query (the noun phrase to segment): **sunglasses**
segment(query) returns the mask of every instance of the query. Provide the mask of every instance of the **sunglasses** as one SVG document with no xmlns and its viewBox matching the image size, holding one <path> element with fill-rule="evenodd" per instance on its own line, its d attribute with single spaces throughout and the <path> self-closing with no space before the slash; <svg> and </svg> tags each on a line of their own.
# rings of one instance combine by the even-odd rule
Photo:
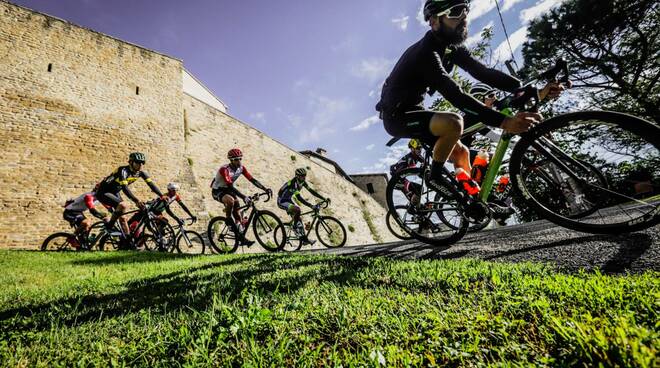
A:
<svg viewBox="0 0 660 368">
<path fill-rule="evenodd" d="M 232 158 L 231 161 L 240 161 L 243 159 L 240 157 L 236 157 L 238 158 Z"/>
<path fill-rule="evenodd" d="M 145 161 L 135 161 L 133 162 L 140 165 L 144 165 L 145 163 Z"/>
<path fill-rule="evenodd" d="M 444 15 L 451 19 L 461 18 L 469 12 L 469 7 L 464 4 L 459 4 L 461 5 L 456 5 L 442 12 L 437 14 L 438 18 Z"/>
</svg>

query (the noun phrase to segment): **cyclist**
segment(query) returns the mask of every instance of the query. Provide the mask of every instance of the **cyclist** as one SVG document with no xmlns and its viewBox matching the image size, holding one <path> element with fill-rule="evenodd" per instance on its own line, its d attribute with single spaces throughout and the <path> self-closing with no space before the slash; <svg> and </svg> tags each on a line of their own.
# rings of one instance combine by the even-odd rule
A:
<svg viewBox="0 0 660 368">
<path fill-rule="evenodd" d="M 490 126 L 500 127 L 511 133 L 523 133 L 541 120 L 541 115 L 534 113 L 522 112 L 510 117 L 490 108 L 462 91 L 449 74 L 455 65 L 461 67 L 478 80 L 505 91 L 514 92 L 522 86 L 519 80 L 498 70 L 487 67 L 472 57 L 463 43 L 467 37 L 467 25 L 466 18 L 469 11 L 469 2 L 465 0 L 426 0 L 423 9 L 424 18 L 431 28 L 422 39 L 406 50 L 383 85 L 380 102 L 376 105 L 386 130 L 391 136 L 417 138 L 433 147 L 430 185 L 436 187 L 438 182 L 443 180 L 441 175 L 444 162 L 448 159 L 458 168 L 470 173 L 469 150 L 459 141 L 463 128 L 463 118 L 457 113 L 428 111 L 423 108 L 424 94 L 438 92 L 458 109 Z M 555 83 L 545 87 L 541 97 L 554 94 L 558 95 L 563 87 Z M 462 180 L 464 189 L 475 195 L 475 183 L 470 180 Z"/>
<path fill-rule="evenodd" d="M 330 201 L 309 186 L 306 181 L 307 172 L 305 168 L 299 168 L 295 170 L 295 177 L 287 182 L 279 189 L 278 194 L 277 203 L 280 208 L 284 210 L 292 217 L 294 230 L 297 232 L 303 243 L 313 245 L 316 240 L 309 240 L 306 235 L 304 227 L 300 217 L 301 209 L 295 202 L 299 202 L 313 209 L 318 212 L 320 207 L 317 205 L 313 205 L 307 201 L 301 196 L 300 192 L 304 187 L 313 195 L 323 201 Z"/>
<path fill-rule="evenodd" d="M 162 216 L 163 210 L 180 225 L 181 225 L 185 222 L 172 212 L 170 206 L 175 200 L 191 219 L 193 223 L 197 221 L 197 218 L 191 212 L 183 202 L 180 196 L 177 192 L 179 188 L 179 185 L 175 183 L 168 183 L 167 188 L 167 193 L 159 198 L 156 199 L 149 202 L 151 211 L 156 215 L 165 220 Z M 132 230 L 141 220 L 144 213 L 141 211 L 135 214 L 128 222 L 131 229 Z"/>
<path fill-rule="evenodd" d="M 96 210 L 95 206 L 99 204 L 98 200 L 96 200 L 94 192 L 87 192 L 73 199 L 67 200 L 64 207 L 63 217 L 71 226 L 75 228 L 74 234 L 85 233 L 89 231 L 92 225 L 91 220 L 85 217 L 84 212 L 88 210 L 91 214 L 99 219 L 107 221 L 106 214 Z M 77 240 L 73 246 L 78 248 Z"/>
<path fill-rule="evenodd" d="M 112 229 L 118 218 L 124 234 L 129 234 L 129 228 L 126 220 L 122 215 L 126 212 L 128 205 L 123 199 L 120 193 L 121 191 L 142 210 L 145 208 L 144 203 L 137 198 L 130 190 L 128 186 L 140 178 L 144 180 L 152 191 L 160 197 L 162 194 L 158 188 L 146 172 L 142 171 L 142 167 L 146 162 L 146 156 L 140 152 L 134 152 L 129 155 L 128 165 L 119 167 L 111 174 L 104 179 L 97 185 L 96 194 L 96 198 L 104 205 L 114 210 L 110 221 L 106 224 L 106 228 Z"/>
<path fill-rule="evenodd" d="M 416 167 L 418 163 L 423 163 L 424 160 L 421 154 L 421 144 L 418 139 L 412 139 L 408 142 L 408 146 L 411 151 L 405 155 L 398 161 L 394 164 L 390 166 L 390 175 L 393 176 L 399 171 L 408 168 Z M 403 185 L 401 189 L 411 203 L 415 205 L 419 202 L 419 194 L 421 191 L 421 187 L 418 183 L 409 182 L 406 178 L 402 184 Z M 409 209 L 415 209 L 412 205 Z"/>
<path fill-rule="evenodd" d="M 270 194 L 273 192 L 263 185 L 251 175 L 247 169 L 242 163 L 242 151 L 238 148 L 234 148 L 228 151 L 227 157 L 231 163 L 221 166 L 211 184 L 213 198 L 217 201 L 223 203 L 225 207 L 226 223 L 235 234 L 240 243 L 249 246 L 255 242 L 245 238 L 239 231 L 234 219 L 243 222 L 239 212 L 239 207 L 237 201 L 237 197 L 241 198 L 246 204 L 250 204 L 250 198 L 244 195 L 235 188 L 234 184 L 238 178 L 242 175 L 258 188 Z"/>
</svg>

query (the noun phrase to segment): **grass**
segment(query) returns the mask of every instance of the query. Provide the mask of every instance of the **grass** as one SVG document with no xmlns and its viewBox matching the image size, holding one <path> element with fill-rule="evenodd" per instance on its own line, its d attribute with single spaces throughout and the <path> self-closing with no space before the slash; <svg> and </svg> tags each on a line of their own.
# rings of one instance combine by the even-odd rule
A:
<svg viewBox="0 0 660 368">
<path fill-rule="evenodd" d="M 543 265 L 490 263 L 476 260 L 402 261 L 379 258 L 348 258 L 287 254 L 204 256 L 114 252 L 100 253 L 50 253 L 0 251 L 0 366 L 104 366 L 113 365 L 152 366 L 379 366 L 487 365 L 588 366 L 625 366 L 650 367 L 658 364 L 660 292 L 660 272 L 649 272 L 639 275 L 612 276 L 595 273 L 565 274 Z"/>
</svg>

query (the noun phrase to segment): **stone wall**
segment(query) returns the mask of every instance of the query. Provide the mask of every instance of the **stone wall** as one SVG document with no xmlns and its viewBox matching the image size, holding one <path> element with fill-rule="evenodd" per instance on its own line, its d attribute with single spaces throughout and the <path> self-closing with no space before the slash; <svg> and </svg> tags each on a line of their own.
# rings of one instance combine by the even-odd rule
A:
<svg viewBox="0 0 660 368">
<path fill-rule="evenodd" d="M 117 167 L 126 164 L 128 153 L 138 150 L 145 152 L 148 158 L 145 169 L 163 191 L 168 181 L 178 181 L 182 186 L 181 193 L 186 203 L 201 219 L 196 228 L 204 231 L 208 214 L 220 214 L 220 206 L 210 196 L 209 182 L 220 165 L 226 162 L 226 151 L 237 145 L 245 151 L 245 162 L 261 181 L 276 191 L 298 165 L 311 167 L 310 181 L 322 193 L 334 199 L 331 212 L 342 220 L 348 230 L 348 244 L 362 244 L 391 239 L 384 222 L 384 209 L 352 184 L 260 132 L 182 92 L 182 63 L 178 60 L 113 38 L 0 0 L 0 146 L 4 147 L 0 161 L 0 247 L 35 248 L 52 232 L 69 230 L 61 215 L 64 201 L 87 191 Z M 145 183 L 138 181 L 130 187 L 143 201 L 153 197 Z M 253 191 L 248 182 L 243 180 L 237 186 L 248 193 Z M 285 216 L 272 201 L 266 206 Z"/>
<path fill-rule="evenodd" d="M 351 175 L 351 178 L 355 183 L 358 187 L 368 194 L 384 207 L 387 208 L 386 193 L 387 186 L 388 180 L 386 174 L 358 174 L 354 175 Z M 371 185 L 372 193 L 369 192 L 369 185 Z"/>
<path fill-rule="evenodd" d="M 62 205 L 66 199 L 92 189 L 94 184 L 118 166 L 126 163 L 128 153 L 134 150 L 144 151 L 148 157 L 146 168 L 161 188 L 182 170 L 183 142 L 181 75 L 182 65 L 180 61 L 26 9 L 0 1 L 0 131 L 0 142 L 3 152 L 0 162 L 0 245 L 12 247 L 37 247 L 50 232 L 67 229 L 67 224 L 61 219 Z M 147 185 L 136 182 L 134 191 L 143 198 L 149 198 Z"/>
</svg>

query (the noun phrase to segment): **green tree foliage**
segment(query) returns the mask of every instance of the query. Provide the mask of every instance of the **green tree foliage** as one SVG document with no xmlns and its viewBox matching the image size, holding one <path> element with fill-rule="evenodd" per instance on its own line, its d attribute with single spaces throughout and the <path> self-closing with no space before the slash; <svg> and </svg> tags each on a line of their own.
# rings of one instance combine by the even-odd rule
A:
<svg viewBox="0 0 660 368">
<path fill-rule="evenodd" d="M 544 70 L 558 58 L 563 58 L 571 64 L 572 79 L 580 100 L 587 102 L 591 107 L 626 112 L 660 122 L 660 32 L 660 3 L 656 0 L 567 0 L 560 6 L 532 22 L 529 27 L 529 41 L 523 45 L 524 67 L 523 75 L 533 76 L 535 70 Z"/>
</svg>

